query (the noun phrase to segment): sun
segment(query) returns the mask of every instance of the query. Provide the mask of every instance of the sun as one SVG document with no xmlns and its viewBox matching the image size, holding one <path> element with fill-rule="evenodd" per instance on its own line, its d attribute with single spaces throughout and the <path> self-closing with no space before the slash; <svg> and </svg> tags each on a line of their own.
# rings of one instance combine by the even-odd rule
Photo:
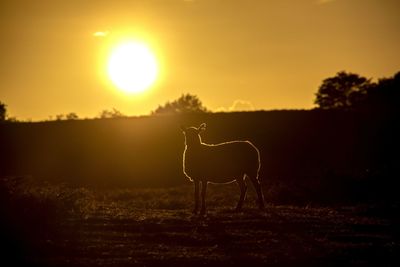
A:
<svg viewBox="0 0 400 267">
<path fill-rule="evenodd" d="M 134 41 L 130 41 L 117 45 L 112 51 L 108 63 L 108 74 L 111 81 L 121 90 L 127 93 L 139 93 L 144 91 L 150 87 L 156 80 L 158 72 L 157 60 L 152 52 L 146 44 Z"/>
</svg>

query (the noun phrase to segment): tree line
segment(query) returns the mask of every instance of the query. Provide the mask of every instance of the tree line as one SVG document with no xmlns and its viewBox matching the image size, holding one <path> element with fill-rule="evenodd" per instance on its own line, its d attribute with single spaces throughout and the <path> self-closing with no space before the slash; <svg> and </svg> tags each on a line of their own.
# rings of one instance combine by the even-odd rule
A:
<svg viewBox="0 0 400 267">
<path fill-rule="evenodd" d="M 203 113 L 210 112 L 203 104 L 201 100 L 195 95 L 187 93 L 188 94 L 182 94 L 180 97 L 173 101 L 168 101 L 163 105 L 159 105 L 156 109 L 151 112 L 151 115 L 167 114 L 188 113 Z M 110 109 L 106 109 L 101 111 L 96 118 L 104 119 L 109 118 L 122 118 L 127 116 L 115 108 Z M 54 116 L 50 116 L 49 119 L 50 121 L 73 120 L 81 119 L 76 112 L 72 112 L 65 114 L 58 114 Z M 8 117 L 7 114 L 6 105 L 0 101 L 0 121 L 4 121 L 6 120 L 13 121 L 17 119 Z"/>
<path fill-rule="evenodd" d="M 371 78 L 367 78 L 358 74 L 344 71 L 340 71 L 335 76 L 324 79 L 316 92 L 314 103 L 320 109 L 350 110 L 383 113 L 389 112 L 393 114 L 398 111 L 399 107 L 397 103 L 400 98 L 400 71 L 388 78 L 380 78 L 377 82 L 373 82 Z M 211 111 L 205 107 L 200 99 L 195 95 L 187 93 L 172 101 L 168 101 L 151 112 L 152 115 L 191 113 L 206 113 Z M 113 108 L 109 110 L 104 110 L 100 112 L 97 118 L 115 118 L 128 117 L 117 109 Z M 58 114 L 53 119 L 52 115 L 49 120 L 75 120 L 80 118 L 74 111 L 66 114 Z M 15 118 L 8 117 L 6 106 L 7 105 L 0 101 L 0 121 L 16 121 Z"/>
<path fill-rule="evenodd" d="M 398 102 L 400 95 L 400 72 L 398 72 L 392 77 L 379 79 L 377 82 L 372 82 L 372 80 L 354 73 L 342 71 L 336 74 L 335 76 L 324 79 L 316 94 L 315 103 L 319 108 L 324 109 L 353 110 L 376 112 L 396 112 L 399 108 Z"/>
</svg>

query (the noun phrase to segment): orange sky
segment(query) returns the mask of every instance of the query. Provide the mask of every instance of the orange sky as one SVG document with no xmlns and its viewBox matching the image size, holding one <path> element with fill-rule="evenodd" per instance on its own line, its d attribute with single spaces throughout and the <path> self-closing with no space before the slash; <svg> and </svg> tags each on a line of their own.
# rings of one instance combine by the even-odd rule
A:
<svg viewBox="0 0 400 267">
<path fill-rule="evenodd" d="M 10 115 L 22 119 L 42 120 L 61 113 L 75 112 L 81 117 L 95 117 L 102 110 L 114 107 L 127 115 L 149 114 L 158 105 L 177 98 L 183 93 L 197 94 L 205 105 L 212 110 L 222 109 L 229 110 L 235 101 L 245 108 L 264 109 L 312 108 L 314 95 L 323 79 L 344 70 L 375 78 L 391 76 L 400 69 L 400 54 L 398 50 L 400 42 L 400 3 L 395 0 L 195 0 L 98 1 L 16 0 L 0 2 L 0 101 L 7 104 Z M 161 76 L 156 85 L 143 95 L 125 96 L 109 83 L 103 72 L 108 51 L 119 41 L 126 38 L 138 38 L 148 42 L 160 60 Z M 99 31 L 109 31 L 107 36 L 94 37 L 93 33 Z"/>
</svg>

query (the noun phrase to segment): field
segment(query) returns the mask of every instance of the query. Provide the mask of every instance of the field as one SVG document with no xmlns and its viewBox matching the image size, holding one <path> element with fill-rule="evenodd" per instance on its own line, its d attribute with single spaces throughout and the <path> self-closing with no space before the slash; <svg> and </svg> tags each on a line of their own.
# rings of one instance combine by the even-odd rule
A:
<svg viewBox="0 0 400 267">
<path fill-rule="evenodd" d="M 190 184 L 166 188 L 113 188 L 73 187 L 63 184 L 38 183 L 9 179 L 2 185 L 2 215 L 6 214 L 3 227 L 3 259 L 16 264 L 31 266 L 240 266 L 398 266 L 399 241 L 398 214 L 398 205 L 359 204 L 335 206 L 323 206 L 310 203 L 306 205 L 284 205 L 268 202 L 268 190 L 264 188 L 268 204 L 264 212 L 256 209 L 254 189 L 250 189 L 242 212 L 232 212 L 239 195 L 237 185 L 210 185 L 207 198 L 208 212 L 206 216 L 192 215 L 192 188 Z"/>
</svg>

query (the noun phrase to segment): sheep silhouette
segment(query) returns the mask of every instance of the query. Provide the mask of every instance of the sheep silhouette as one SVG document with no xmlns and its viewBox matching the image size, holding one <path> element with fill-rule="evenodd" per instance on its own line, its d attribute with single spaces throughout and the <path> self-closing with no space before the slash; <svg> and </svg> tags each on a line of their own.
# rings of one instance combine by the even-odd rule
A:
<svg viewBox="0 0 400 267">
<path fill-rule="evenodd" d="M 202 142 L 200 134 L 206 129 L 206 124 L 202 123 L 198 128 L 194 127 L 181 127 L 185 138 L 185 146 L 183 154 L 183 172 L 194 184 L 194 198 L 195 204 L 193 213 L 197 214 L 199 209 L 199 190 L 201 182 L 201 207 L 200 214 L 206 214 L 206 205 L 205 201 L 207 186 L 208 183 L 226 184 L 236 181 L 240 189 L 240 197 L 235 210 L 241 210 L 245 196 L 247 191 L 246 178 L 249 178 L 257 192 L 259 209 L 264 209 L 264 201 L 259 179 L 260 161 L 260 154 L 258 149 L 249 141 L 233 141 L 216 144 L 207 144 Z"/>
</svg>

